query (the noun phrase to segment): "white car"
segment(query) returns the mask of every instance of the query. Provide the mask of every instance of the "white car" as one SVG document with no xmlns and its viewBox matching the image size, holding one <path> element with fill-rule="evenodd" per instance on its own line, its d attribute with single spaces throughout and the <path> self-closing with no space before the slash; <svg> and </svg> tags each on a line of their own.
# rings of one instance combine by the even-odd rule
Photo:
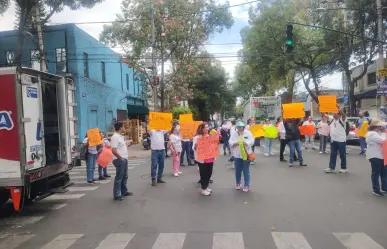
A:
<svg viewBox="0 0 387 249">
<path fill-rule="evenodd" d="M 360 118 L 358 117 L 347 117 L 347 121 L 349 122 L 350 126 L 350 131 L 348 135 L 347 136 L 347 141 L 358 141 L 359 139 L 358 135 L 355 132 L 357 120 Z"/>
</svg>

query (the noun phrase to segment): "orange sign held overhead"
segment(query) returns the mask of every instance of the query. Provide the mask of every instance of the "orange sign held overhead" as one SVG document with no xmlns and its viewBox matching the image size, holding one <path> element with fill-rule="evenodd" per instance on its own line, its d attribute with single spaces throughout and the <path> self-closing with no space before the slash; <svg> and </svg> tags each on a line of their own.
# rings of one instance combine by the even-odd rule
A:
<svg viewBox="0 0 387 249">
<path fill-rule="evenodd" d="M 179 120 L 180 124 L 185 123 L 193 122 L 193 114 L 180 114 L 179 116 Z"/>
<path fill-rule="evenodd" d="M 289 104 L 282 104 L 283 110 L 283 118 L 286 119 L 297 118 L 301 118 L 305 116 L 304 107 L 304 103 L 293 103 Z"/>
<path fill-rule="evenodd" d="M 149 124 L 148 129 L 151 130 L 166 130 L 168 131 L 172 129 L 172 113 L 152 112 L 150 112 L 149 115 Z"/>
<path fill-rule="evenodd" d="M 101 137 L 100 133 L 98 128 L 94 128 L 87 131 L 88 142 L 88 146 L 95 146 L 99 145 L 103 143 Z"/>
<path fill-rule="evenodd" d="M 264 135 L 264 131 L 262 127 L 263 127 L 262 124 L 257 124 L 255 125 L 251 125 L 249 129 L 252 134 L 254 138 L 263 137 Z"/>
<path fill-rule="evenodd" d="M 207 136 L 198 138 L 197 142 L 196 153 L 196 160 L 201 161 L 215 158 L 219 156 L 219 135 L 213 135 L 211 136 Z"/>
<path fill-rule="evenodd" d="M 192 121 L 194 122 L 185 123 L 181 123 L 180 126 L 180 134 L 183 139 L 192 139 L 196 134 L 198 127 L 202 122 L 200 121 Z"/>
<path fill-rule="evenodd" d="M 336 99 L 336 96 L 334 95 L 325 95 L 321 96 L 318 96 L 319 104 L 319 110 L 320 112 L 337 113 L 338 111 Z"/>
<path fill-rule="evenodd" d="M 300 127 L 299 127 L 301 135 L 314 135 L 316 132 L 315 126 L 311 125 L 304 125 Z"/>
</svg>

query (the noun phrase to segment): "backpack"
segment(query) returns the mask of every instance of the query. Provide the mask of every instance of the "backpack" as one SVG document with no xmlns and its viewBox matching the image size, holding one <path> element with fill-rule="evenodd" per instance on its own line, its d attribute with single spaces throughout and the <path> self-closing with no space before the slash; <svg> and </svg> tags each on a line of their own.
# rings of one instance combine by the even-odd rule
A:
<svg viewBox="0 0 387 249">
<path fill-rule="evenodd" d="M 350 125 L 348 121 L 345 122 L 345 127 L 344 125 L 341 121 L 341 119 L 339 119 L 339 123 L 341 124 L 343 128 L 345 128 L 346 135 L 348 135 L 350 131 Z"/>
</svg>

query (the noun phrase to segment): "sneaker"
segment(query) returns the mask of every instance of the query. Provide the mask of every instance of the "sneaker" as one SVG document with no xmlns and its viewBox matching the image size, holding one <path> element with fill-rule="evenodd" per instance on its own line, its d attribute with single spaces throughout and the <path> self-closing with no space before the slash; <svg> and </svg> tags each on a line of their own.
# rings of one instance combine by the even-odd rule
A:
<svg viewBox="0 0 387 249">
<path fill-rule="evenodd" d="M 379 192 L 377 192 L 373 191 L 373 194 L 377 196 L 383 197 L 385 195 L 383 193 Z"/>
<path fill-rule="evenodd" d="M 360 155 L 364 155 L 366 153 L 363 151 L 358 154 Z"/>
<path fill-rule="evenodd" d="M 167 183 L 161 178 L 157 180 L 157 183 Z"/>
<path fill-rule="evenodd" d="M 326 174 L 327 173 L 335 173 L 335 170 L 330 168 L 328 168 L 324 170 Z"/>
<path fill-rule="evenodd" d="M 270 153 L 271 157 L 272 156 L 276 155 L 274 153 Z"/>
<path fill-rule="evenodd" d="M 131 192 L 127 192 L 122 195 L 124 196 L 133 196 L 133 193 Z"/>
<path fill-rule="evenodd" d="M 302 166 L 306 166 L 308 165 L 302 162 L 301 161 L 299 165 Z"/>
<path fill-rule="evenodd" d="M 119 197 L 114 197 L 114 200 L 117 201 L 122 201 L 125 199 L 121 196 L 117 196 Z"/>
<path fill-rule="evenodd" d="M 184 173 L 179 171 L 178 174 L 180 175 Z"/>
<path fill-rule="evenodd" d="M 381 190 L 382 193 L 387 193 L 387 190 Z"/>
<path fill-rule="evenodd" d="M 177 173 L 172 174 L 176 177 L 178 177 L 180 175 Z"/>
<path fill-rule="evenodd" d="M 203 190 L 202 189 L 201 194 L 205 196 L 209 196 L 211 193 L 206 189 L 207 190 Z"/>
<path fill-rule="evenodd" d="M 253 165 L 257 163 L 255 161 L 251 161 L 250 164 Z"/>
<path fill-rule="evenodd" d="M 289 167 L 293 167 L 293 163 L 289 163 Z"/>
<path fill-rule="evenodd" d="M 236 185 L 236 190 L 241 190 L 241 185 L 239 184 Z"/>
<path fill-rule="evenodd" d="M 208 188 L 206 190 L 211 193 L 212 193 L 212 189 Z"/>
<path fill-rule="evenodd" d="M 264 156 L 267 157 L 270 155 L 267 153 L 265 153 Z"/>
<path fill-rule="evenodd" d="M 281 162 L 287 162 L 287 160 L 285 159 L 280 159 Z"/>
<path fill-rule="evenodd" d="M 341 169 L 340 168 L 339 173 L 347 173 L 349 171 L 346 169 Z"/>
<path fill-rule="evenodd" d="M 99 176 L 99 180 L 106 180 L 106 177 L 102 176 Z"/>
<path fill-rule="evenodd" d="M 243 192 L 249 192 L 249 188 L 250 187 L 246 186 L 243 188 Z"/>
<path fill-rule="evenodd" d="M 323 154 L 322 150 L 321 152 L 320 150 L 319 154 Z"/>
<path fill-rule="evenodd" d="M 105 178 L 111 178 L 111 175 L 105 174 L 107 175 L 104 175 Z"/>
<path fill-rule="evenodd" d="M 324 154 L 327 154 L 329 152 L 323 151 Z"/>
<path fill-rule="evenodd" d="M 87 181 L 88 184 L 97 184 L 93 181 Z"/>
<path fill-rule="evenodd" d="M 285 153 L 284 151 L 283 155 L 287 155 L 286 151 Z"/>
<path fill-rule="evenodd" d="M 156 186 L 157 184 L 155 179 L 153 179 L 152 182 L 152 186 Z"/>
</svg>

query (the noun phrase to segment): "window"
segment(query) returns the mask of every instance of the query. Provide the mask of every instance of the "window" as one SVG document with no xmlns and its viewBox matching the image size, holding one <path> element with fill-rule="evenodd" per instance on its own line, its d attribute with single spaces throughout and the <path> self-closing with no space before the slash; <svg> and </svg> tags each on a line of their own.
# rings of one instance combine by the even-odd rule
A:
<svg viewBox="0 0 387 249">
<path fill-rule="evenodd" d="M 66 63 L 67 63 L 66 54 L 66 49 L 64 48 L 57 48 L 56 51 L 56 72 L 59 73 L 63 73 L 67 72 L 67 68 Z"/>
<path fill-rule="evenodd" d="M 39 50 L 31 50 L 30 55 L 31 68 L 36 70 L 40 70 L 41 69 L 40 65 L 40 61 Z"/>
<path fill-rule="evenodd" d="M 15 51 L 7 51 L 6 54 L 6 64 L 9 65 L 13 65 L 15 62 Z"/>
<path fill-rule="evenodd" d="M 130 75 L 126 74 L 126 85 L 128 91 L 129 89 L 129 76 Z"/>
<path fill-rule="evenodd" d="M 368 81 L 368 85 L 371 85 L 376 84 L 376 72 L 371 73 L 367 74 Z"/>
<path fill-rule="evenodd" d="M 84 70 L 84 76 L 88 78 L 89 76 L 89 68 L 88 61 L 89 63 L 88 59 L 88 55 L 87 53 L 83 53 Z"/>
<path fill-rule="evenodd" d="M 105 83 L 106 83 L 106 77 L 105 66 L 105 62 L 101 62 L 101 66 L 102 78 L 102 82 Z"/>
</svg>

